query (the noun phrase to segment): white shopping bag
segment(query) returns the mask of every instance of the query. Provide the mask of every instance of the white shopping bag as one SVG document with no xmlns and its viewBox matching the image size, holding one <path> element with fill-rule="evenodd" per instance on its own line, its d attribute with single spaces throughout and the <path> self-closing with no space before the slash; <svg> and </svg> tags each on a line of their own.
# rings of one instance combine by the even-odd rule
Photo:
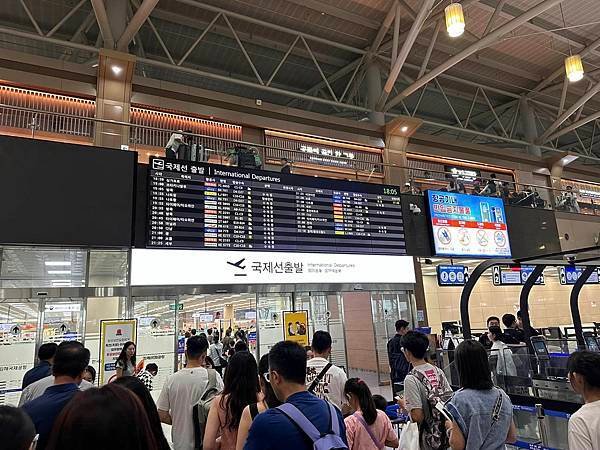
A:
<svg viewBox="0 0 600 450">
<path fill-rule="evenodd" d="M 410 421 L 403 427 L 399 442 L 399 450 L 420 450 L 419 431 L 417 423 Z"/>
</svg>

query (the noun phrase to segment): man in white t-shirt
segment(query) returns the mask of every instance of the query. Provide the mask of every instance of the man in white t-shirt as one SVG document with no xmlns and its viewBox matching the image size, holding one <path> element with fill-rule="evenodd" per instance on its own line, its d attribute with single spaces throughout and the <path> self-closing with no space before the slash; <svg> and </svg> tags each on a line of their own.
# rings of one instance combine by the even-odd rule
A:
<svg viewBox="0 0 600 450">
<path fill-rule="evenodd" d="M 568 362 L 569 378 L 571 386 L 575 391 L 583 396 L 585 404 L 570 417 L 568 428 L 569 449 L 574 450 L 600 450 L 600 354 L 588 351 L 578 351 L 571 355 Z"/>
<path fill-rule="evenodd" d="M 208 347 L 208 341 L 202 336 L 193 336 L 188 339 L 186 348 L 187 366 L 167 378 L 158 400 L 157 407 L 161 422 L 172 425 L 172 441 L 174 450 L 193 450 L 195 441 L 194 437 L 193 414 L 193 406 L 198 403 L 208 384 L 208 370 L 203 367 Z M 222 378 L 216 373 L 217 387 L 219 391 L 223 389 Z"/>
<path fill-rule="evenodd" d="M 313 337 L 311 345 L 314 357 L 307 361 L 307 369 L 306 384 L 309 391 L 321 398 L 329 401 L 341 410 L 344 403 L 346 403 L 344 395 L 344 387 L 347 380 L 347 376 L 344 370 L 334 365 L 329 362 L 332 346 L 332 339 L 330 334 L 325 331 L 316 331 Z"/>
</svg>

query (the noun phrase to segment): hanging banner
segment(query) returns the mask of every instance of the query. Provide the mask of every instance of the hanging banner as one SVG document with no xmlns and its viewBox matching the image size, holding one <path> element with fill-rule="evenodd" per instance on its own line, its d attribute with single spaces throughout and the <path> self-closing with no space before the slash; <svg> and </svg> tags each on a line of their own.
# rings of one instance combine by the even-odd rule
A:
<svg viewBox="0 0 600 450">
<path fill-rule="evenodd" d="M 137 319 L 116 319 L 112 320 L 101 320 L 100 329 L 100 346 L 99 369 L 99 384 L 103 385 L 112 381 L 116 374 L 116 361 L 126 342 L 131 341 L 137 344 L 136 338 L 137 324 Z"/>
<path fill-rule="evenodd" d="M 309 345 L 308 332 L 308 311 L 304 310 L 305 311 L 284 311 L 283 314 L 284 340 L 287 340 L 295 342 L 305 347 Z"/>
</svg>

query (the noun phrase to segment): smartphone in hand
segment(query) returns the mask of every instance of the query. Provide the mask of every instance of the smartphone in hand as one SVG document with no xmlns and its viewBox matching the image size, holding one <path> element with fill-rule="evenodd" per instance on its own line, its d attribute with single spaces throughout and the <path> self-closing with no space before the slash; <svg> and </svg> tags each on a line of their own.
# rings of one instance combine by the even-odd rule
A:
<svg viewBox="0 0 600 450">
<path fill-rule="evenodd" d="M 445 404 L 442 402 L 438 402 L 435 407 L 446 419 L 452 422 L 455 422 L 455 420 L 451 413 L 445 408 Z"/>
</svg>

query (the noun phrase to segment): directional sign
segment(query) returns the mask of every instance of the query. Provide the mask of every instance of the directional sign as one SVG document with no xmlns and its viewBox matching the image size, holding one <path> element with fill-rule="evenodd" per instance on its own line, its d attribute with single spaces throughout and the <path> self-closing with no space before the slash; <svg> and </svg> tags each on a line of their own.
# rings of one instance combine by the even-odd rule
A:
<svg viewBox="0 0 600 450">
<path fill-rule="evenodd" d="M 438 286 L 464 286 L 468 279 L 469 275 L 469 271 L 467 266 L 457 265 L 438 265 L 437 270 Z"/>
<path fill-rule="evenodd" d="M 582 274 L 585 269 L 584 267 L 576 266 L 563 266 L 558 268 L 559 276 L 559 280 L 561 285 L 574 285 L 579 278 Z M 600 268 L 596 268 L 596 270 L 592 272 L 590 276 L 586 282 L 586 284 L 598 284 L 600 279 Z"/>
<path fill-rule="evenodd" d="M 535 268 L 535 266 L 529 266 L 524 265 L 520 266 L 501 267 L 497 266 L 493 268 L 493 284 L 496 286 L 524 285 Z M 535 282 L 536 285 L 542 285 L 546 282 L 542 273 Z"/>
</svg>

